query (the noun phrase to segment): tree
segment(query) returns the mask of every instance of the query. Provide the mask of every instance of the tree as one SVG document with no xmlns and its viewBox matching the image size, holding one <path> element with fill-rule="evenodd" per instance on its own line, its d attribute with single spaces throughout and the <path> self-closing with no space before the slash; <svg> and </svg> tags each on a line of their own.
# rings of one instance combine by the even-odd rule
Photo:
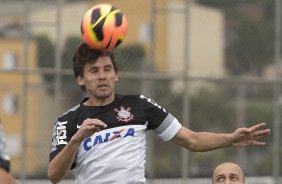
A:
<svg viewBox="0 0 282 184">
<path fill-rule="evenodd" d="M 82 94 L 78 84 L 77 84 L 73 75 L 62 75 L 62 85 L 61 90 L 62 90 L 64 94 L 69 94 L 64 96 L 65 100 L 64 101 L 64 105 L 68 107 L 73 105 L 77 103 L 77 101 L 81 100 L 83 94 Z M 82 42 L 80 37 L 76 36 L 72 36 L 67 39 L 65 43 L 63 48 L 62 59 L 62 69 L 72 69 L 72 66 L 74 53 L 78 45 Z"/>
<path fill-rule="evenodd" d="M 35 37 L 35 38 L 37 45 L 38 50 L 37 54 L 38 62 L 38 67 L 41 68 L 54 68 L 55 64 L 55 57 L 54 46 L 53 44 L 48 37 L 49 36 L 43 35 L 39 35 Z M 54 74 L 43 73 L 42 75 L 43 77 L 44 82 L 46 82 L 47 89 L 49 93 L 52 93 L 53 89 L 51 84 L 54 82 Z"/>
</svg>

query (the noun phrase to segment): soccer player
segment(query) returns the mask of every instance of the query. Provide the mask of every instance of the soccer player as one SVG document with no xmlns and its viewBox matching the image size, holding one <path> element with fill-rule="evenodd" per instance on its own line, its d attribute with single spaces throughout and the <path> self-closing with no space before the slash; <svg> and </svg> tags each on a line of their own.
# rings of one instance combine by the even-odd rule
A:
<svg viewBox="0 0 282 184">
<path fill-rule="evenodd" d="M 51 182 L 56 183 L 60 182 L 70 169 L 74 169 L 76 182 L 79 184 L 116 184 L 122 184 L 145 183 L 145 162 L 146 134 L 147 130 L 152 130 L 164 141 L 170 141 L 183 147 L 188 150 L 198 152 L 207 151 L 230 146 L 239 146 L 266 145 L 258 139 L 266 137 L 270 134 L 270 129 L 265 129 L 266 123 L 260 123 L 248 128 L 238 128 L 232 133 L 223 133 L 195 132 L 182 126 L 174 116 L 150 98 L 143 95 L 120 95 L 115 93 L 115 84 L 118 79 L 118 68 L 114 57 L 113 52 L 103 52 L 91 49 L 87 45 L 82 43 L 76 50 L 73 60 L 73 67 L 74 75 L 80 87 L 88 95 L 80 103 L 66 112 L 60 117 L 56 121 L 54 126 L 48 171 L 48 177 Z"/>
<path fill-rule="evenodd" d="M 226 162 L 222 163 L 215 168 L 212 177 L 212 183 L 215 184 L 244 184 L 245 182 L 245 176 L 241 168 L 236 164 L 232 162 Z"/>
<path fill-rule="evenodd" d="M 6 152 L 6 143 L 5 139 L 4 130 L 3 128 L 1 118 L 0 121 L 0 183 L 7 184 L 16 184 L 16 181 L 12 175 L 11 176 L 10 169 L 10 158 Z"/>
</svg>

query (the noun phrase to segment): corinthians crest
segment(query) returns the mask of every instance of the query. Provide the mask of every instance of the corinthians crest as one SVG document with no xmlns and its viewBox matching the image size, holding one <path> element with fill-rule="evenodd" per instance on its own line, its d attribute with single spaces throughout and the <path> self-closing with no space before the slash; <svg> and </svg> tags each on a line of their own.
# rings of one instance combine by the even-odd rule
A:
<svg viewBox="0 0 282 184">
<path fill-rule="evenodd" d="M 115 108 L 114 111 L 118 113 L 118 116 L 116 118 L 119 120 L 117 121 L 122 121 L 127 122 L 133 119 L 134 115 L 133 117 L 133 113 L 132 115 L 130 111 L 131 109 L 129 106 L 126 110 L 122 105 L 120 108 L 120 109 Z"/>
</svg>

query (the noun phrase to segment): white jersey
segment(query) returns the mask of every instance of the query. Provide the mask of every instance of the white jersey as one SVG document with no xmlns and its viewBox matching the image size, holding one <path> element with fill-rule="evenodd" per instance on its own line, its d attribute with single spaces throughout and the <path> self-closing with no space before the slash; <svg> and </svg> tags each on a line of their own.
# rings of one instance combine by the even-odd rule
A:
<svg viewBox="0 0 282 184">
<path fill-rule="evenodd" d="M 89 118 L 97 118 L 102 120 L 108 125 L 107 128 L 100 131 L 85 139 L 81 144 L 78 150 L 73 167 L 77 184 L 121 184 L 145 183 L 145 162 L 146 140 L 146 131 L 151 129 L 156 132 L 159 137 L 165 141 L 172 139 L 181 128 L 181 124 L 168 112 L 150 99 L 144 96 L 134 96 L 116 96 L 113 103 L 103 107 L 86 107 L 82 103 L 69 111 L 59 118 L 54 128 L 52 148 L 50 155 L 51 160 L 60 152 L 70 139 L 72 135 L 76 132 L 83 120 Z"/>
</svg>

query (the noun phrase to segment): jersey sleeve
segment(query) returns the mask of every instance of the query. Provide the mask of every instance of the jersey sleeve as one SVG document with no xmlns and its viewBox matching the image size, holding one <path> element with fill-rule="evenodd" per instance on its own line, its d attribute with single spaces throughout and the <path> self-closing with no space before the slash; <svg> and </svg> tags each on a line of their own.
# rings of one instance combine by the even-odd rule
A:
<svg viewBox="0 0 282 184">
<path fill-rule="evenodd" d="M 49 157 L 49 162 L 56 157 L 56 156 L 67 144 L 70 140 L 72 136 L 73 136 L 75 132 L 71 122 L 67 120 L 60 118 L 55 122 L 55 123 L 52 134 L 52 140 L 51 149 Z M 76 167 L 75 166 L 75 164 L 73 162 L 72 168 Z"/>
<path fill-rule="evenodd" d="M 168 112 L 162 107 L 156 103 L 156 102 L 149 98 L 144 96 L 145 95 L 140 95 L 140 98 L 143 100 L 144 110 L 147 115 L 148 119 L 148 130 L 152 129 L 155 133 L 156 132 L 159 137 L 164 141 L 168 141 L 172 139 L 175 136 L 182 126 L 174 116 Z"/>
<path fill-rule="evenodd" d="M 8 172 L 10 172 L 10 160 L 5 159 L 0 157 L 0 168 L 2 168 L 6 170 Z"/>
<path fill-rule="evenodd" d="M 182 126 L 177 119 L 170 114 L 167 115 L 167 116 L 161 124 L 155 129 L 154 130 L 160 138 L 164 141 L 168 141 L 172 139 L 175 136 Z"/>
<path fill-rule="evenodd" d="M 6 140 L 4 131 L 1 121 L 0 122 L 0 168 L 2 168 L 6 170 L 8 173 L 10 170 L 10 157 L 7 153 L 6 148 Z"/>
</svg>

